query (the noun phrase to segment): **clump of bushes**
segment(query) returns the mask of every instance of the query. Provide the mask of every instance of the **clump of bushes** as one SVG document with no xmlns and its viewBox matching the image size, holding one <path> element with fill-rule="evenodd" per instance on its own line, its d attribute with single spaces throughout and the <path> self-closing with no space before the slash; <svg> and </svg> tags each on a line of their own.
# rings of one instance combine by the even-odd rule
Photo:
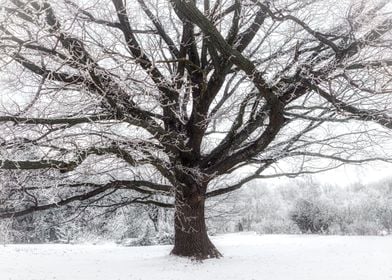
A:
<svg viewBox="0 0 392 280">
<path fill-rule="evenodd" d="M 325 204 L 320 201 L 312 201 L 305 199 L 301 198 L 296 201 L 294 205 L 293 209 L 290 213 L 290 217 L 292 221 L 296 224 L 302 233 L 324 233 L 328 232 L 329 228 L 334 221 L 334 215 L 332 210 Z"/>
</svg>

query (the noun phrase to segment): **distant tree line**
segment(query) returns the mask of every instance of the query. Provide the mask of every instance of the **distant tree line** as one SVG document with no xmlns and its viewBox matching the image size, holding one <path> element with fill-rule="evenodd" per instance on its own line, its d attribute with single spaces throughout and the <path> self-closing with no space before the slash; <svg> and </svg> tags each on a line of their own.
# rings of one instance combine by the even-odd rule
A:
<svg viewBox="0 0 392 280">
<path fill-rule="evenodd" d="M 232 211 L 237 216 L 226 219 L 221 216 L 213 217 L 209 224 L 219 225 L 217 231 L 255 231 L 263 234 L 282 233 L 286 234 L 301 233 L 336 234 L 359 235 L 375 235 L 392 234 L 392 180 L 389 179 L 372 184 L 355 184 L 345 187 L 334 186 L 321 183 L 317 183 L 307 180 L 298 180 L 293 183 L 273 187 L 263 186 L 248 188 L 227 198 L 226 204 L 230 205 L 236 209 Z"/>
<path fill-rule="evenodd" d="M 293 183 L 272 187 L 266 187 L 261 184 L 257 187 L 253 186 L 231 194 L 207 205 L 207 222 L 210 234 L 239 231 L 255 231 L 262 234 L 290 234 L 307 233 L 330 234 L 365 235 L 375 235 L 392 234 L 392 180 L 387 180 L 369 185 L 356 184 L 346 187 L 333 186 L 311 182 L 306 180 L 298 180 Z M 114 241 L 127 245 L 138 245 L 171 244 L 173 240 L 172 220 L 173 210 L 150 206 L 136 205 L 131 207 L 121 208 L 110 208 L 100 207 L 81 209 L 77 214 L 71 209 L 64 211 L 53 209 L 44 212 L 2 221 L 0 225 L 1 230 L 0 241 L 10 243 L 34 243 L 57 242 L 63 243 L 108 240 Z M 230 208 L 230 214 L 226 213 Z"/>
</svg>

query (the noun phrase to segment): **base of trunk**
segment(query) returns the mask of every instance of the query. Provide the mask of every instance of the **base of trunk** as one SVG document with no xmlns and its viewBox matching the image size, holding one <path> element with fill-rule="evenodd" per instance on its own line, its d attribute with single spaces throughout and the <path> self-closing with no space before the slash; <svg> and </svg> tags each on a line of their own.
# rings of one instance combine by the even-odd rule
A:
<svg viewBox="0 0 392 280">
<path fill-rule="evenodd" d="M 216 248 L 208 237 L 204 213 L 204 195 L 196 195 L 186 199 L 177 196 L 175 214 L 175 242 L 174 247 L 171 253 L 173 255 L 187 257 L 197 260 L 201 260 L 211 258 L 218 258 L 223 256 Z"/>
<path fill-rule="evenodd" d="M 212 258 L 219 258 L 223 256 L 216 248 L 207 235 L 203 237 L 199 236 L 200 237 L 189 236 L 185 239 L 175 242 L 174 248 L 171 252 L 172 255 L 180 256 L 185 257 L 189 257 L 196 260 L 200 260 Z M 194 235 L 193 233 L 188 235 Z"/>
</svg>

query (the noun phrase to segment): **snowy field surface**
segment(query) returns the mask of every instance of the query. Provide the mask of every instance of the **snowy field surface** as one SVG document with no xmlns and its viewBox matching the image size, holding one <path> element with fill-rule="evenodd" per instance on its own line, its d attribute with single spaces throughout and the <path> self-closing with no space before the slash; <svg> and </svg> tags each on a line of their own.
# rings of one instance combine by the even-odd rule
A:
<svg viewBox="0 0 392 280">
<path fill-rule="evenodd" d="M 190 280 L 249 280 L 253 279 L 282 280 L 392 280 L 392 236 L 376 237 L 323 236 L 269 235 L 258 235 L 251 233 L 219 235 L 212 239 L 225 257 L 217 260 L 209 260 L 202 262 L 195 262 L 182 258 L 169 256 L 171 246 L 131 247 L 124 247 L 113 244 L 95 245 L 12 245 L 0 246 L 0 280 L 112 280 L 120 279 L 136 280 L 140 279 L 157 280 L 185 279 Z"/>
</svg>

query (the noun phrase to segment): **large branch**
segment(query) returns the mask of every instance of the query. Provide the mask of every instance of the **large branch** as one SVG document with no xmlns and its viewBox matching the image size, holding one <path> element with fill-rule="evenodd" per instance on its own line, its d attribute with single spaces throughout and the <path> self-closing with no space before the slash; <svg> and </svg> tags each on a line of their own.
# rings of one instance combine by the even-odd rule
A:
<svg viewBox="0 0 392 280">
<path fill-rule="evenodd" d="M 94 189 L 90 191 L 63 199 L 56 202 L 42 205 L 35 205 L 22 210 L 17 210 L 11 211 L 9 210 L 2 212 L 0 208 L 0 218 L 14 218 L 26 215 L 35 212 L 43 211 L 67 205 L 76 201 L 84 201 L 95 197 L 109 190 L 113 190 L 114 191 L 124 189 L 133 190 L 145 194 L 149 194 L 160 193 L 167 194 L 171 192 L 171 186 L 158 184 L 147 181 L 140 181 L 136 180 L 132 181 L 113 181 L 103 185 L 87 183 L 81 183 L 62 186 L 75 187 L 93 187 Z M 135 203 L 146 204 L 152 204 L 164 207 L 173 207 L 172 205 L 152 200 L 144 200 L 140 198 L 134 199 Z M 102 199 L 103 197 L 97 199 Z"/>
<path fill-rule="evenodd" d="M 309 88 L 316 86 L 316 87 L 324 80 L 330 80 L 330 74 L 347 63 L 348 59 L 353 57 L 366 47 L 376 43 L 382 37 L 392 30 L 392 18 L 387 18 L 379 24 L 374 27 L 368 32 L 353 42 L 345 46 L 340 46 L 339 49 L 328 55 L 323 54 L 318 48 L 314 49 L 313 54 L 310 55 L 311 60 L 308 58 L 298 67 L 296 73 L 290 77 L 283 77 L 279 83 L 289 84 L 286 90 L 281 96 L 281 100 L 287 103 L 291 102 L 307 93 Z M 353 63 L 347 66 L 347 70 L 352 70 L 365 69 L 366 62 L 359 62 L 357 63 Z M 374 62 L 369 62 L 369 67 L 379 67 L 383 65 L 382 61 L 378 61 Z M 318 70 L 312 70 L 312 67 L 316 67 L 320 64 L 326 64 Z M 388 58 L 384 65 L 388 65 Z M 327 43 L 322 40 L 321 43 Z M 318 37 L 323 35 L 318 34 Z M 341 36 L 343 39 L 345 36 Z"/>
<path fill-rule="evenodd" d="M 336 166 L 313 171 L 309 170 L 299 170 L 295 172 L 290 172 L 276 173 L 267 175 L 263 175 L 257 172 L 250 176 L 243 179 L 237 183 L 232 185 L 219 188 L 206 193 L 206 198 L 209 198 L 233 192 L 242 188 L 245 184 L 258 179 L 267 179 L 278 178 L 282 177 L 293 178 L 306 174 L 316 174 L 321 173 L 341 167 L 344 164 L 341 164 Z"/>
<path fill-rule="evenodd" d="M 45 159 L 34 161 L 6 160 L 0 160 L 0 169 L 3 169 L 16 170 L 14 169 L 23 170 L 41 169 L 48 168 L 52 168 L 57 169 L 63 172 L 66 172 L 74 170 L 77 167 L 91 155 L 100 155 L 113 154 L 120 158 L 124 160 L 131 165 L 135 165 L 136 162 L 130 154 L 124 150 L 118 147 L 113 146 L 113 147 L 98 148 L 94 147 L 84 150 L 76 151 L 76 158 L 73 160 L 68 162 L 51 159 Z"/>
<path fill-rule="evenodd" d="M 335 96 L 333 94 L 329 93 L 318 86 L 313 86 L 314 91 L 316 92 L 335 107 L 339 111 L 343 111 L 349 113 L 354 118 L 358 120 L 365 121 L 372 121 L 377 123 L 389 129 L 392 129 L 392 117 L 386 114 L 376 110 L 372 109 L 361 109 L 347 103 L 339 99 Z"/>
<path fill-rule="evenodd" d="M 222 158 L 216 162 L 211 163 L 214 165 L 207 167 L 207 172 L 213 174 L 222 174 L 226 172 L 233 167 L 240 163 L 248 160 L 261 152 L 268 147 L 270 143 L 274 140 L 276 136 L 281 129 L 285 122 L 285 119 L 283 115 L 283 104 L 279 102 L 271 104 L 269 108 L 269 112 L 267 113 L 269 117 L 269 122 L 262 134 L 255 140 L 245 147 L 237 151 Z"/>
<path fill-rule="evenodd" d="M 48 69 L 44 67 L 39 66 L 18 53 L 15 53 L 11 55 L 15 60 L 17 62 L 25 68 L 36 74 L 46 78 L 49 80 L 60 82 L 73 85 L 73 84 L 80 85 L 85 85 L 88 87 L 92 86 L 88 82 L 88 80 L 84 76 L 72 74 L 64 72 L 60 72 Z"/>
<path fill-rule="evenodd" d="M 35 212 L 42 211 L 50 209 L 69 204 L 76 201 L 83 201 L 91 198 L 103 193 L 112 187 L 111 184 L 107 184 L 107 185 L 89 192 L 80 195 L 76 195 L 65 199 L 63 199 L 53 203 L 43 205 L 39 205 L 35 206 L 22 210 L 11 212 L 0 212 L 0 218 L 14 218 L 26 215 Z"/>
<path fill-rule="evenodd" d="M 178 106 L 178 93 L 172 89 L 168 82 L 159 70 L 160 69 L 156 68 L 143 50 L 132 31 L 127 13 L 126 8 L 122 0 L 112 0 L 116 10 L 119 21 L 121 25 L 121 29 L 126 41 L 128 48 L 134 57 L 137 63 L 144 69 L 154 82 L 159 90 L 164 94 L 160 99 L 165 117 L 164 120 L 166 127 L 176 132 L 180 122 L 177 117 L 172 108 L 174 106 Z M 174 110 L 178 112 L 180 108 L 176 107 Z"/>
<path fill-rule="evenodd" d="M 144 194 L 155 194 L 157 193 L 166 195 L 170 195 L 173 190 L 172 186 L 168 185 L 155 183 L 151 181 L 141 180 L 117 180 L 110 183 L 112 184 L 111 189 L 132 190 Z M 82 182 L 78 183 L 59 186 L 62 187 L 68 187 L 72 188 L 79 187 L 84 186 L 82 187 L 100 188 L 103 186 L 99 184 L 89 183 L 83 183 Z M 33 189 L 41 189 L 37 187 Z M 31 189 L 30 187 L 26 189 Z"/>
<path fill-rule="evenodd" d="M 337 45 L 332 41 L 328 39 L 326 35 L 313 29 L 307 24 L 303 21 L 296 17 L 291 15 L 285 15 L 277 16 L 270 10 L 268 6 L 261 3 L 258 3 L 262 10 L 266 13 L 270 15 L 273 20 L 279 21 L 283 21 L 290 20 L 296 23 L 301 26 L 304 30 L 313 36 L 318 40 L 324 44 L 330 47 L 335 53 L 339 53 L 340 51 Z"/>
<path fill-rule="evenodd" d="M 146 15 L 147 15 L 154 25 L 157 31 L 157 33 L 165 42 L 169 48 L 169 49 L 175 58 L 179 58 L 180 57 L 180 53 L 173 41 L 169 36 L 165 30 L 163 26 L 159 20 L 152 12 L 147 6 L 144 0 L 137 0 L 138 2 L 141 6 Z M 136 33 L 133 30 L 132 33 Z"/>
<path fill-rule="evenodd" d="M 243 118 L 248 100 L 245 98 L 240 107 L 239 113 L 238 114 L 229 131 L 217 147 L 214 148 L 210 153 L 203 161 L 202 165 L 205 165 L 209 163 L 215 163 L 219 160 L 221 160 L 228 156 L 228 153 L 238 149 L 240 144 L 244 142 L 256 129 L 264 125 L 264 121 L 265 121 L 268 115 L 268 106 L 263 106 L 259 109 L 254 118 L 250 118 L 246 123 L 243 123 Z"/>
<path fill-rule="evenodd" d="M 13 170 L 15 169 L 30 170 L 49 168 L 55 168 L 61 170 L 69 170 L 73 168 L 74 168 L 75 164 L 74 162 L 69 162 L 47 159 L 49 160 L 31 161 L 23 161 L 17 160 L 19 161 L 7 160 L 0 160 L 0 169 L 4 169 Z"/>
<path fill-rule="evenodd" d="M 74 125 L 84 123 L 88 123 L 100 121 L 115 120 L 112 115 L 93 115 L 91 116 L 79 117 L 65 118 L 67 117 L 57 118 L 38 118 L 30 117 L 8 116 L 0 116 L 0 122 L 12 122 L 18 124 L 35 125 L 39 124 L 46 125 L 56 125 L 61 124 Z"/>
<path fill-rule="evenodd" d="M 262 73 L 259 72 L 251 61 L 243 56 L 238 50 L 233 48 L 223 37 L 220 33 L 207 17 L 204 16 L 198 9 L 193 2 L 181 0 L 172 0 L 173 5 L 174 7 L 182 17 L 186 18 L 198 26 L 208 38 L 212 45 L 219 50 L 224 57 L 236 65 L 252 79 L 261 95 L 268 100 L 276 99 L 276 97 L 267 86 L 267 83 L 264 79 Z"/>
<path fill-rule="evenodd" d="M 230 186 L 223 187 L 206 193 L 206 198 L 214 197 L 220 195 L 232 192 L 239 189 L 244 185 L 249 182 L 255 179 L 259 178 L 260 174 L 270 166 L 274 163 L 274 161 L 270 161 L 265 164 L 257 169 L 254 173 L 254 174 L 245 178 L 241 180 L 237 183 Z"/>
<path fill-rule="evenodd" d="M 268 16 L 268 15 L 263 9 L 259 9 L 256 13 L 255 18 L 251 25 L 243 32 L 239 34 L 238 33 L 238 38 L 235 43 L 236 48 L 239 52 L 243 52 L 249 45 L 253 40 L 260 29 L 262 25 Z"/>
</svg>

